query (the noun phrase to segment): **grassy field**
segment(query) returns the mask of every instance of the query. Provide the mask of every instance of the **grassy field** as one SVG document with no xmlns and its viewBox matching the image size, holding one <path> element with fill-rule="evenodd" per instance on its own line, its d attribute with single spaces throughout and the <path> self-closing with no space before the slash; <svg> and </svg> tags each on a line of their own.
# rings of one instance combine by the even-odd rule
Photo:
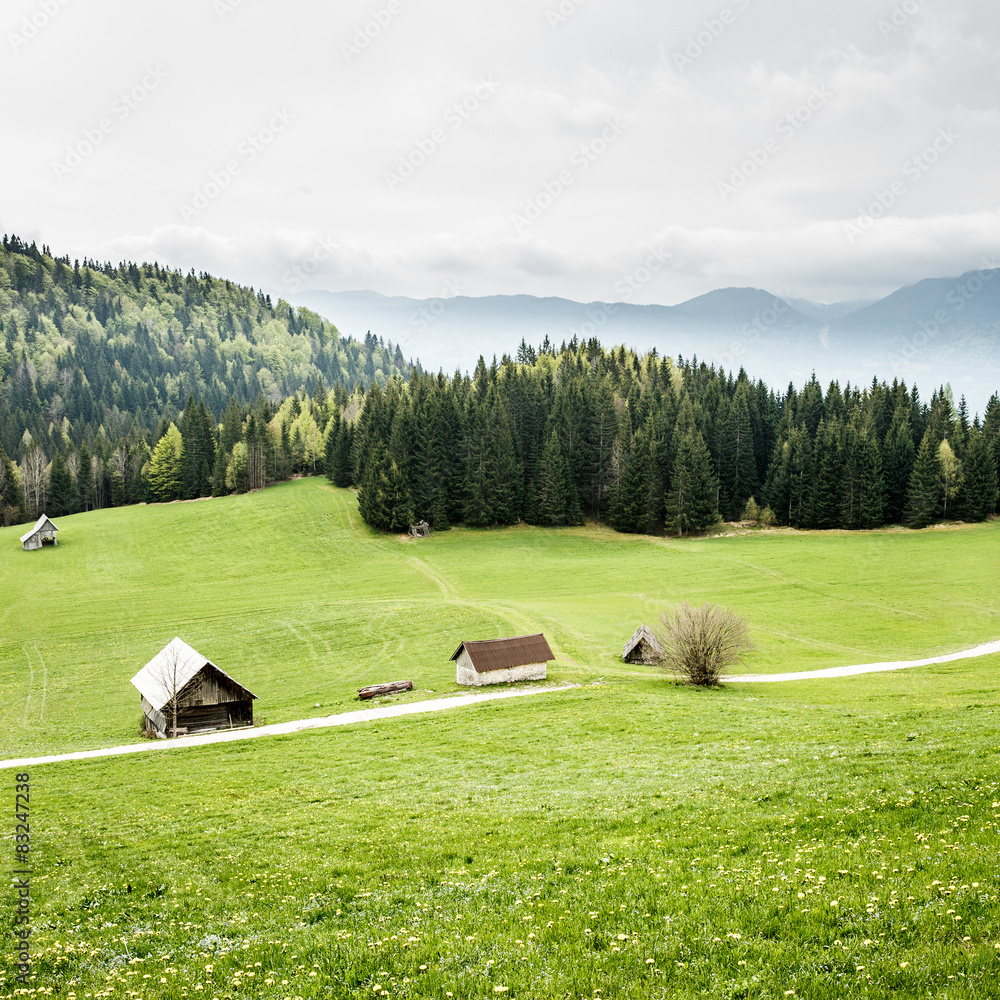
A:
<svg viewBox="0 0 1000 1000">
<path fill-rule="evenodd" d="M 621 664 L 615 656 L 635 625 L 676 599 L 721 601 L 750 618 L 759 650 L 746 669 L 771 672 L 931 654 L 997 638 L 998 524 L 925 532 L 755 534 L 681 542 L 624 537 L 593 526 L 569 531 L 448 532 L 418 543 L 374 535 L 358 522 L 354 496 L 312 479 L 230 499 L 108 511 L 62 519 L 58 549 L 20 553 L 15 529 L 0 531 L 0 716 L 6 756 L 136 740 L 138 699 L 127 679 L 176 632 L 254 689 L 269 722 L 357 707 L 354 688 L 367 681 L 413 677 L 419 698 L 455 689 L 450 654 L 461 639 L 544 629 L 558 655 L 550 675 L 582 687 L 435 714 L 189 749 L 31 768 L 33 978 L 25 994 L 13 979 L 12 889 L 0 891 L 0 997 L 227 998 L 720 998 L 724 1000 L 1000 997 L 1000 656 L 883 674 L 706 691 L 672 686 L 653 670 Z M 13 868 L 15 771 L 0 769 L 4 878 Z"/>
<path fill-rule="evenodd" d="M 804 669 L 949 652 L 1000 636 L 1000 592 L 996 587 L 1000 522 L 951 530 L 761 534 L 683 541 L 627 536 L 596 526 L 554 532 L 523 526 L 501 531 L 453 530 L 418 542 L 374 534 L 359 520 L 355 495 L 310 478 L 241 497 L 100 511 L 62 518 L 59 547 L 27 553 L 18 548 L 19 526 L 0 531 L 0 757 L 99 747 L 140 739 L 138 695 L 127 681 L 176 633 L 255 692 L 263 721 L 278 722 L 350 709 L 364 683 L 413 678 L 416 698 L 456 690 L 450 656 L 461 640 L 544 630 L 556 654 L 550 677 L 586 683 L 597 678 L 647 677 L 651 672 L 620 663 L 620 647 L 641 621 L 652 623 L 666 604 L 680 600 L 722 602 L 750 619 L 758 651 L 747 668 L 754 672 Z"/>
<path fill-rule="evenodd" d="M 999 766 L 996 710 L 998 657 L 893 674 L 769 686 L 758 694 L 665 687 L 657 681 L 617 679 L 567 692 L 424 717 L 127 758 L 38 766 L 32 769 L 36 980 L 40 995 L 83 998 L 542 997 L 725 998 L 1000 997 Z M 0 950 L 12 954 L 9 926 L 2 924 Z M 4 771 L 0 780 L 12 792 L 14 772 Z M 0 998 L 14 995 L 9 971 Z"/>
</svg>

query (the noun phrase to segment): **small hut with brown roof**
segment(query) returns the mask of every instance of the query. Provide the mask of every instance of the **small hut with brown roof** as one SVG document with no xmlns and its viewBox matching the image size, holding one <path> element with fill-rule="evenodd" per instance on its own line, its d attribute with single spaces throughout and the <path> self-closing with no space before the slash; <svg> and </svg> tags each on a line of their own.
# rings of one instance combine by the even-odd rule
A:
<svg viewBox="0 0 1000 1000">
<path fill-rule="evenodd" d="M 555 658 L 543 634 L 530 635 L 491 640 L 462 642 L 451 658 L 456 664 L 457 683 L 472 686 L 479 686 L 509 682 L 546 679 L 547 661 Z"/>
<path fill-rule="evenodd" d="M 664 655 L 664 649 L 658 638 L 646 625 L 642 624 L 625 644 L 623 648 L 622 659 L 627 662 L 654 665 L 661 663 Z"/>
</svg>

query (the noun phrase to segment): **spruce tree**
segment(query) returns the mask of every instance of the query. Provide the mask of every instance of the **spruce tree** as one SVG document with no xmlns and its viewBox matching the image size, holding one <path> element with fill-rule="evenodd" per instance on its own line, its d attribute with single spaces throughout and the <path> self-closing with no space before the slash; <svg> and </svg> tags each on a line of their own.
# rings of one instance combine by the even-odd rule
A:
<svg viewBox="0 0 1000 1000">
<path fill-rule="evenodd" d="M 734 521 L 739 518 L 748 498 L 759 488 L 754 452 L 754 442 L 748 401 L 749 397 L 749 387 L 747 381 L 740 381 L 731 403 L 722 403 L 722 425 L 720 429 L 718 446 L 720 491 L 719 502 L 720 512 L 724 520 Z"/>
<path fill-rule="evenodd" d="M 692 531 L 703 531 L 718 521 L 720 516 L 717 501 L 719 489 L 712 469 L 710 455 L 699 430 L 689 429 L 679 439 L 671 481 L 671 486 L 666 503 L 666 524 L 668 529 L 681 536 Z"/>
<path fill-rule="evenodd" d="M 0 444 L 0 524 L 5 525 L 17 522 L 25 518 L 23 498 L 19 477 L 15 469 L 14 464 L 4 450 Z"/>
<path fill-rule="evenodd" d="M 885 504 L 885 490 L 880 452 L 871 418 L 861 418 L 859 413 L 852 421 L 848 441 L 844 472 L 844 487 L 842 497 L 841 519 L 844 527 L 851 529 L 872 529 L 882 524 Z"/>
<path fill-rule="evenodd" d="M 330 418 L 324 433 L 324 454 L 323 469 L 330 483 L 336 486 L 337 476 L 337 447 L 341 425 L 341 415 L 338 410 Z"/>
<path fill-rule="evenodd" d="M 226 473 L 228 462 L 228 456 L 222 446 L 220 439 L 215 450 L 215 460 L 213 468 L 211 487 L 211 496 L 219 497 L 228 495 L 230 491 L 226 481 Z"/>
<path fill-rule="evenodd" d="M 841 496 L 844 473 L 844 457 L 842 445 L 843 432 L 839 420 L 835 417 L 828 421 L 821 418 L 810 458 L 810 464 L 806 487 L 807 493 L 806 513 L 804 519 L 804 525 L 811 528 L 827 529 L 837 527 L 840 523 Z"/>
<path fill-rule="evenodd" d="M 548 526 L 560 526 L 579 522 L 579 504 L 575 500 L 575 488 L 557 431 L 553 428 L 547 440 L 536 473 L 534 487 L 536 499 L 533 523 Z"/>
<path fill-rule="evenodd" d="M 897 523 L 901 520 L 906 502 L 909 481 L 914 466 L 916 450 L 913 441 L 908 407 L 900 405 L 895 412 L 883 448 L 883 469 L 886 485 L 886 503 L 884 517 L 890 523 Z"/>
<path fill-rule="evenodd" d="M 63 516 L 74 513 L 77 508 L 77 500 L 76 489 L 71 473 L 61 453 L 56 452 L 49 471 L 48 499 L 48 513 L 54 516 Z"/>
<path fill-rule="evenodd" d="M 650 459 L 648 443 L 641 427 L 634 437 L 624 445 L 620 459 L 621 470 L 617 487 L 613 494 L 608 521 L 616 531 L 629 533 L 641 533 L 647 530 L 648 503 L 650 476 Z"/>
<path fill-rule="evenodd" d="M 940 485 L 939 468 L 933 428 L 928 427 L 921 442 L 909 481 L 903 519 L 906 525 L 913 528 L 924 528 L 938 518 L 940 507 Z"/>
<path fill-rule="evenodd" d="M 963 478 L 956 509 L 959 517 L 966 521 L 976 522 L 985 520 L 995 510 L 998 494 L 998 483 L 992 451 L 985 435 L 978 427 L 973 427 L 969 432 L 963 465 Z"/>
<path fill-rule="evenodd" d="M 77 493 L 80 508 L 85 511 L 90 510 L 94 505 L 95 484 L 94 479 L 91 454 L 85 443 L 80 449 L 78 454 Z"/>
</svg>

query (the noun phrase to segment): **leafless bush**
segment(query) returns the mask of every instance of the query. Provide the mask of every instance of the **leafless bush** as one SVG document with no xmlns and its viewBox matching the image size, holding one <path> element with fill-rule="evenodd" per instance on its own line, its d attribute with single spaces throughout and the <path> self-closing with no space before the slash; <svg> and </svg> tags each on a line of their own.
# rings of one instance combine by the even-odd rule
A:
<svg viewBox="0 0 1000 1000">
<path fill-rule="evenodd" d="M 689 684 L 703 686 L 717 686 L 722 675 L 754 649 L 746 620 L 727 609 L 706 603 L 695 609 L 687 601 L 662 614 L 659 635 L 665 651 L 663 665 Z"/>
</svg>

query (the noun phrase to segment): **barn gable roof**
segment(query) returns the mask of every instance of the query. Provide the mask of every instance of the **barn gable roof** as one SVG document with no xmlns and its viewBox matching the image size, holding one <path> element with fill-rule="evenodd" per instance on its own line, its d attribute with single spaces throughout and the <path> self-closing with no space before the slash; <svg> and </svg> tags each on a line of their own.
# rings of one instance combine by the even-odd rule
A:
<svg viewBox="0 0 1000 1000">
<path fill-rule="evenodd" d="M 257 697 L 220 668 L 176 636 L 171 642 L 140 670 L 130 681 L 155 710 L 160 711 L 170 702 L 175 692 L 179 694 L 205 667 L 211 667 L 232 684 L 246 693 L 251 698 Z"/>
<path fill-rule="evenodd" d="M 26 541 L 33 535 L 47 525 L 54 531 L 58 531 L 57 527 L 47 516 L 43 514 L 38 519 L 34 525 L 30 530 L 20 537 L 20 541 L 22 544 Z"/>
<path fill-rule="evenodd" d="M 656 655 L 662 657 L 664 653 L 663 645 L 648 626 L 642 624 L 625 644 L 623 648 L 622 659 L 626 658 L 636 647 L 645 642 Z"/>
<path fill-rule="evenodd" d="M 490 640 L 462 642 L 450 659 L 455 661 L 465 648 L 476 671 L 480 673 L 495 670 L 504 669 L 552 660 L 554 656 L 543 634 L 538 634 Z"/>
</svg>

